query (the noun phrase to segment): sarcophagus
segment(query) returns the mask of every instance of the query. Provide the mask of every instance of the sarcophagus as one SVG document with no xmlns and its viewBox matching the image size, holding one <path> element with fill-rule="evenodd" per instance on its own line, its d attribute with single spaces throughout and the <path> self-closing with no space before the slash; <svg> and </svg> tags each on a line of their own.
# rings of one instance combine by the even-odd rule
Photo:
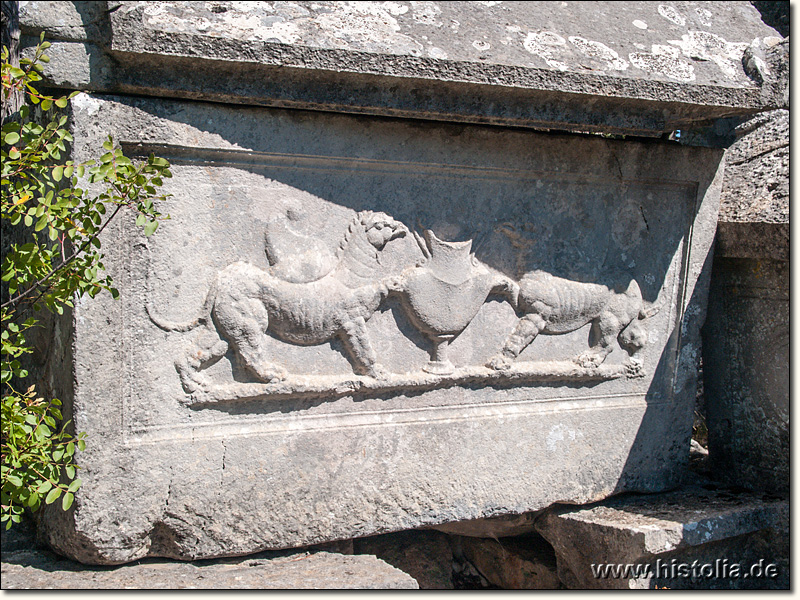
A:
<svg viewBox="0 0 800 600">
<path fill-rule="evenodd" d="M 93 142 L 92 122 L 109 125 L 130 155 L 156 153 L 172 162 L 170 218 L 148 239 L 129 222 L 113 223 L 104 242 L 106 263 L 122 294 L 118 301 L 101 297 L 77 304 L 61 344 L 71 337 L 71 409 L 77 430 L 88 432 L 88 448 L 79 456 L 83 485 L 68 516 L 52 511 L 46 531 L 57 548 L 85 560 L 117 563 L 149 555 L 196 558 L 287 547 L 542 508 L 554 502 L 590 502 L 624 490 L 657 491 L 674 485 L 687 456 L 696 376 L 697 338 L 705 283 L 697 284 L 713 237 L 720 152 L 681 146 L 442 124 L 422 125 L 352 116 L 81 95 L 74 100 L 75 138 Z"/>
<path fill-rule="evenodd" d="M 640 3 L 450 3 L 161 3 L 34 3 L 21 6 L 22 33 L 57 33 L 45 74 L 50 85 L 91 91 L 72 99 L 73 160 L 85 160 L 112 134 L 130 157 L 155 154 L 171 161 L 169 218 L 147 239 L 131 221 L 114 221 L 103 231 L 104 262 L 121 296 L 84 299 L 57 325 L 50 339 L 47 389 L 63 400 L 77 432 L 87 432 L 87 449 L 77 456 L 83 483 L 68 513 L 48 506 L 41 533 L 57 550 L 87 563 L 121 563 L 152 555 L 188 559 L 244 554 L 542 509 L 555 502 L 586 503 L 626 491 L 655 492 L 676 486 L 688 457 L 700 346 L 721 176 L 721 150 L 683 145 L 673 139 L 701 122 L 761 110 L 775 100 L 758 81 L 773 34 L 749 2 L 717 3 L 701 8 Z M 596 12 L 615 11 L 613 32 Z"/>
</svg>

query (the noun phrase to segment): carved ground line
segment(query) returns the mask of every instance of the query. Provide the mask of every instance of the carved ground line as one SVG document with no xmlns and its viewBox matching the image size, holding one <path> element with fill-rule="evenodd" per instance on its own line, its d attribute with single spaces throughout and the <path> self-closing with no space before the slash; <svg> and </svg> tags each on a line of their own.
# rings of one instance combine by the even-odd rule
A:
<svg viewBox="0 0 800 600">
<path fill-rule="evenodd" d="M 458 176 L 497 181 L 540 180 L 573 181 L 577 178 L 583 179 L 580 183 L 610 182 L 608 177 L 576 172 L 543 171 L 437 163 L 429 163 L 334 156 L 276 153 L 234 149 L 223 149 L 165 144 L 143 144 L 131 142 L 120 142 L 126 155 L 147 156 L 151 153 L 176 161 L 189 163 L 218 164 L 225 166 L 265 166 L 309 170 L 343 170 L 352 171 L 354 166 L 373 173 L 393 173 L 399 175 L 416 176 L 423 172 L 430 175 L 449 176 Z M 614 180 L 618 184 L 637 184 L 661 187 L 675 187 L 689 192 L 697 187 L 696 183 L 678 180 L 641 178 L 640 179 L 623 178 Z"/>
<path fill-rule="evenodd" d="M 169 442 L 183 443 L 211 439 L 229 439 L 237 437 L 276 435 L 329 430 L 339 430 L 438 424 L 518 417 L 523 418 L 530 415 L 559 412 L 573 414 L 578 411 L 628 409 L 637 407 L 644 411 L 649 407 L 670 403 L 665 400 L 649 401 L 645 399 L 645 392 L 578 397 L 555 398 L 492 403 L 462 404 L 439 407 L 408 408 L 329 414 L 280 416 L 263 419 L 230 419 L 175 425 L 161 425 L 124 432 L 124 444 L 132 446 L 158 444 Z"/>
<path fill-rule="evenodd" d="M 223 403 L 258 399 L 273 400 L 319 398 L 334 399 L 351 395 L 372 395 L 406 391 L 425 391 L 469 384 L 508 385 L 530 382 L 578 382 L 603 381 L 625 377 L 638 378 L 643 377 L 643 373 L 631 373 L 624 365 L 603 365 L 593 368 L 583 368 L 570 361 L 553 361 L 549 362 L 522 362 L 513 364 L 510 369 L 500 371 L 480 366 L 459 367 L 452 375 L 433 375 L 422 372 L 402 375 L 394 374 L 378 379 L 350 374 L 339 376 L 290 376 L 284 381 L 276 383 L 237 383 L 215 386 L 204 392 L 193 394 L 186 404 L 200 407 Z"/>
</svg>

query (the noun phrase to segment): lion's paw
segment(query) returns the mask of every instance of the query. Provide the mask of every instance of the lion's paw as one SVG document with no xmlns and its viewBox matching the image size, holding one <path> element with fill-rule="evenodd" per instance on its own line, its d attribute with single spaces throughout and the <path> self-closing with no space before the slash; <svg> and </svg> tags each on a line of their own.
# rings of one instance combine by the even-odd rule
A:
<svg viewBox="0 0 800 600">
<path fill-rule="evenodd" d="M 203 393 L 208 392 L 212 385 L 210 380 L 205 376 L 188 367 L 182 363 L 176 363 L 176 367 L 178 371 L 182 386 L 185 392 L 190 395 L 197 393 Z"/>
<path fill-rule="evenodd" d="M 631 358 L 625 365 L 625 372 L 628 377 L 641 377 L 644 373 L 644 369 L 643 362 L 639 359 L 635 358 Z"/>
<path fill-rule="evenodd" d="M 491 358 L 486 364 L 487 367 L 496 370 L 507 370 L 511 367 L 512 359 L 503 354 L 498 354 Z"/>
<path fill-rule="evenodd" d="M 288 374 L 285 368 L 272 364 L 267 364 L 265 365 L 258 365 L 253 367 L 253 371 L 260 380 L 266 383 L 276 383 L 285 380 Z"/>
<path fill-rule="evenodd" d="M 371 377 L 377 379 L 382 379 L 387 377 L 391 374 L 386 368 L 379 364 L 376 364 L 366 370 L 366 374 Z"/>
<path fill-rule="evenodd" d="M 596 353 L 592 352 L 585 352 L 574 358 L 574 362 L 575 362 L 580 366 L 587 369 L 596 368 L 602 363 L 604 357 Z"/>
</svg>

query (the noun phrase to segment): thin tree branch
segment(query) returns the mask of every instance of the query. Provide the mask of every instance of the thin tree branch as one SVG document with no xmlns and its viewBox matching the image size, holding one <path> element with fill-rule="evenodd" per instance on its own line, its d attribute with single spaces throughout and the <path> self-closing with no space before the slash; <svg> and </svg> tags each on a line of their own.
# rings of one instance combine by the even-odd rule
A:
<svg viewBox="0 0 800 600">
<path fill-rule="evenodd" d="M 18 303 L 25 297 L 66 266 L 78 256 L 86 250 L 93 240 L 97 238 L 118 213 L 127 204 L 119 204 L 111 215 L 102 225 L 95 234 L 94 234 L 83 243 L 79 249 L 74 252 L 63 262 L 37 281 L 26 290 L 1 305 L 1 309 L 10 306 L 14 306 Z M 41 298 L 52 286 L 47 285 L 39 294 L 30 305 L 36 304 Z"/>
</svg>

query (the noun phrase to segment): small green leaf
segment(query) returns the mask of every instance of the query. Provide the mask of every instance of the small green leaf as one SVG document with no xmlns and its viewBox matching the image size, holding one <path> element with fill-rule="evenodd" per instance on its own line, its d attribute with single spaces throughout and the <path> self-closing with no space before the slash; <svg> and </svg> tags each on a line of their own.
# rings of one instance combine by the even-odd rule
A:
<svg viewBox="0 0 800 600">
<path fill-rule="evenodd" d="M 63 500 L 62 501 L 62 509 L 65 511 L 69 509 L 72 504 L 74 499 L 74 495 L 73 494 L 68 492 L 64 496 Z"/>
<path fill-rule="evenodd" d="M 61 494 L 61 489 L 55 486 L 48 494 L 44 502 L 49 505 L 53 503 Z"/>
<path fill-rule="evenodd" d="M 12 131 L 12 132 L 6 134 L 4 140 L 6 144 L 11 145 L 16 143 L 19 141 L 20 137 L 18 133 Z"/>
<path fill-rule="evenodd" d="M 151 221 L 151 222 L 147 224 L 144 228 L 144 233 L 146 237 L 150 236 L 154 233 L 157 228 L 159 224 L 158 221 Z"/>
<path fill-rule="evenodd" d="M 52 175 L 53 179 L 57 182 L 61 181 L 62 178 L 64 173 L 64 167 L 59 165 L 55 167 L 52 171 Z"/>
</svg>

